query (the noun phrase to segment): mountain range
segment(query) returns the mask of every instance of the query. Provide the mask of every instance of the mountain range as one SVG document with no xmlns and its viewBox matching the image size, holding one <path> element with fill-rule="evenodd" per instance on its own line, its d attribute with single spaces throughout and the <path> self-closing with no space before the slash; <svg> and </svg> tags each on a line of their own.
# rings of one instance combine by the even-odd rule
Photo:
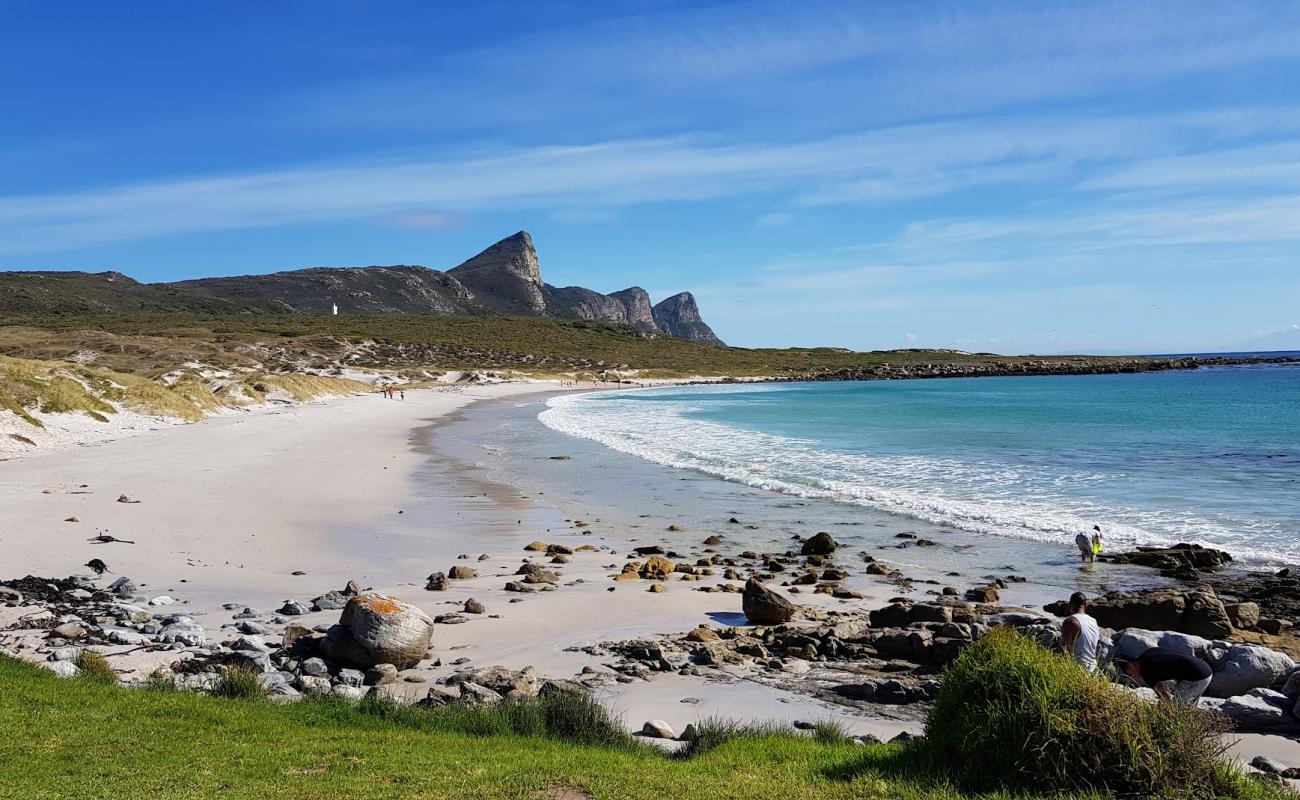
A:
<svg viewBox="0 0 1300 800">
<path fill-rule="evenodd" d="M 202 278 L 176 282 L 144 284 L 119 272 L 29 271 L 0 272 L 0 314 L 57 314 L 80 313 L 115 314 L 185 312 L 210 313 L 252 313 L 259 312 L 328 314 L 336 304 L 340 314 L 426 314 L 531 316 L 591 320 L 627 324 L 650 334 L 660 334 L 717 345 L 723 344 L 701 317 L 693 295 L 684 291 L 653 305 L 646 290 L 634 286 L 607 295 L 581 287 L 555 287 L 543 282 L 532 237 L 522 230 L 498 242 L 454 268 L 444 271 L 416 265 L 372 266 L 356 268 L 309 268 L 260 275 Z"/>
</svg>

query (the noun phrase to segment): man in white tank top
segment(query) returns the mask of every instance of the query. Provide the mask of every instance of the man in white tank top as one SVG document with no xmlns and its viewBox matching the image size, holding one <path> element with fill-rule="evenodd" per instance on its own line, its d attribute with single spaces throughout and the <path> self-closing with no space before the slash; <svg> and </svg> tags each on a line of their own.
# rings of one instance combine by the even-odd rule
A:
<svg viewBox="0 0 1300 800">
<path fill-rule="evenodd" d="M 1100 636 L 1099 627 L 1095 619 L 1086 613 L 1087 599 L 1081 592 L 1076 592 L 1070 597 L 1069 607 L 1071 614 L 1062 622 L 1062 642 L 1065 652 L 1091 671 L 1095 671 L 1097 667 L 1097 659 Z"/>
</svg>

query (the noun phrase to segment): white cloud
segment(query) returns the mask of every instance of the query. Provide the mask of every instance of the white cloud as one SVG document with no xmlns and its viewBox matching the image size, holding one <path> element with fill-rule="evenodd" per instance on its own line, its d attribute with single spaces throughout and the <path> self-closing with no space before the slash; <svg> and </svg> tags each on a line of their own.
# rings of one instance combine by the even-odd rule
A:
<svg viewBox="0 0 1300 800">
<path fill-rule="evenodd" d="M 447 215 L 528 209 L 584 209 L 584 214 L 645 202 L 709 200 L 775 192 L 796 193 L 807 204 L 861 201 L 866 185 L 873 200 L 946 192 L 956 187 L 1040 178 L 1086 160 L 1131 160 L 1177 149 L 1194 140 L 1230 135 L 1231 119 L 1211 114 L 1100 118 L 1084 121 L 1057 118 L 977 119 L 886 128 L 855 135 L 781 143 L 753 142 L 722 145 L 702 136 L 615 140 L 586 145 L 499 149 L 314 165 L 230 175 L 163 180 L 76 192 L 0 197 L 0 254 L 46 252 L 163 235 L 386 217 L 400 219 L 434 210 Z M 1217 228 L 1236 227 L 1243 238 L 1295 226 L 1285 217 L 1291 207 L 1282 202 L 1264 222 L 1265 208 L 1255 208 L 1255 227 L 1244 210 L 1234 222 L 1227 210 L 1215 210 Z M 1042 223 L 975 223 L 914 226 L 908 233 L 957 240 L 1013 234 L 1015 227 Z M 1140 223 L 1155 229 L 1174 226 L 1178 221 L 1151 214 Z M 1119 225 L 1113 217 L 1091 222 L 1107 229 Z M 1011 225 L 1000 233 L 989 226 Z"/>
<path fill-rule="evenodd" d="M 780 228 L 785 226 L 792 222 L 795 218 L 794 214 L 782 212 L 772 212 L 760 215 L 755 222 L 754 227 L 760 229 L 767 229 Z"/>
<path fill-rule="evenodd" d="M 970 5 L 927 2 L 901 4 L 810 1 L 806 3 L 752 2 L 609 19 L 513 38 L 479 50 L 434 55 L 394 76 L 323 87 L 288 104 L 309 123 L 445 130 L 577 124 L 608 133 L 691 129 L 726 120 L 729 127 L 806 124 L 821 119 L 872 124 L 1143 90 L 1154 84 L 1243 66 L 1293 61 L 1300 56 L 1300 16 L 1294 4 L 1244 0 L 1228 5 L 1207 1 L 1156 0 L 1136 5 L 1115 0 L 1053 4 L 1007 0 Z"/>
</svg>

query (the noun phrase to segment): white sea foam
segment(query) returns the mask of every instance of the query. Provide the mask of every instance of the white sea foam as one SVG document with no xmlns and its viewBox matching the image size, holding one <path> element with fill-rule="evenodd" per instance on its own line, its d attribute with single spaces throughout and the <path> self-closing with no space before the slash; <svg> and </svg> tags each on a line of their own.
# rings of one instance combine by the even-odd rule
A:
<svg viewBox="0 0 1300 800">
<path fill-rule="evenodd" d="M 1088 498 L 1088 487 L 1116 476 L 978 461 L 912 456 L 878 456 L 827 449 L 814 442 L 733 427 L 688 416 L 700 408 L 688 402 L 642 402 L 631 393 L 602 393 L 554 397 L 538 418 L 549 427 L 661 465 L 695 470 L 748 486 L 800 496 L 850 503 L 973 532 L 1072 545 L 1073 535 L 1103 520 L 1110 549 L 1135 545 L 1167 545 L 1185 541 L 1228 549 L 1238 557 L 1273 562 L 1300 558 L 1300 547 L 1281 542 L 1261 548 L 1246 521 L 1213 519 L 1169 509 L 1114 507 Z"/>
</svg>

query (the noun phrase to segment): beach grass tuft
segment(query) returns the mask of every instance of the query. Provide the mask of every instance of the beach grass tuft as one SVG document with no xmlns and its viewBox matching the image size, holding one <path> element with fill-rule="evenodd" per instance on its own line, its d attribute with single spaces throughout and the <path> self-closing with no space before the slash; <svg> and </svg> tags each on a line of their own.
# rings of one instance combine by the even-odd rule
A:
<svg viewBox="0 0 1300 800">
<path fill-rule="evenodd" d="M 211 690 L 214 696 L 233 699 L 244 699 L 263 698 L 268 694 L 266 689 L 259 680 L 260 672 L 248 666 L 234 665 L 226 668 Z"/>
<path fill-rule="evenodd" d="M 116 683 L 118 675 L 102 654 L 88 649 L 81 649 L 72 663 L 80 670 L 77 678 L 84 680 L 102 683 L 112 684 Z"/>
<path fill-rule="evenodd" d="M 958 783 L 978 790 L 1003 789 L 1062 792 L 1102 789 L 1115 795 L 1197 799 L 1240 797 L 1241 781 L 1224 763 L 1226 720 L 1220 715 L 1170 703 L 1152 704 L 1010 629 L 994 629 L 971 646 L 945 671 L 933 711 L 927 722 L 926 748 L 936 767 L 944 766 Z"/>
</svg>

